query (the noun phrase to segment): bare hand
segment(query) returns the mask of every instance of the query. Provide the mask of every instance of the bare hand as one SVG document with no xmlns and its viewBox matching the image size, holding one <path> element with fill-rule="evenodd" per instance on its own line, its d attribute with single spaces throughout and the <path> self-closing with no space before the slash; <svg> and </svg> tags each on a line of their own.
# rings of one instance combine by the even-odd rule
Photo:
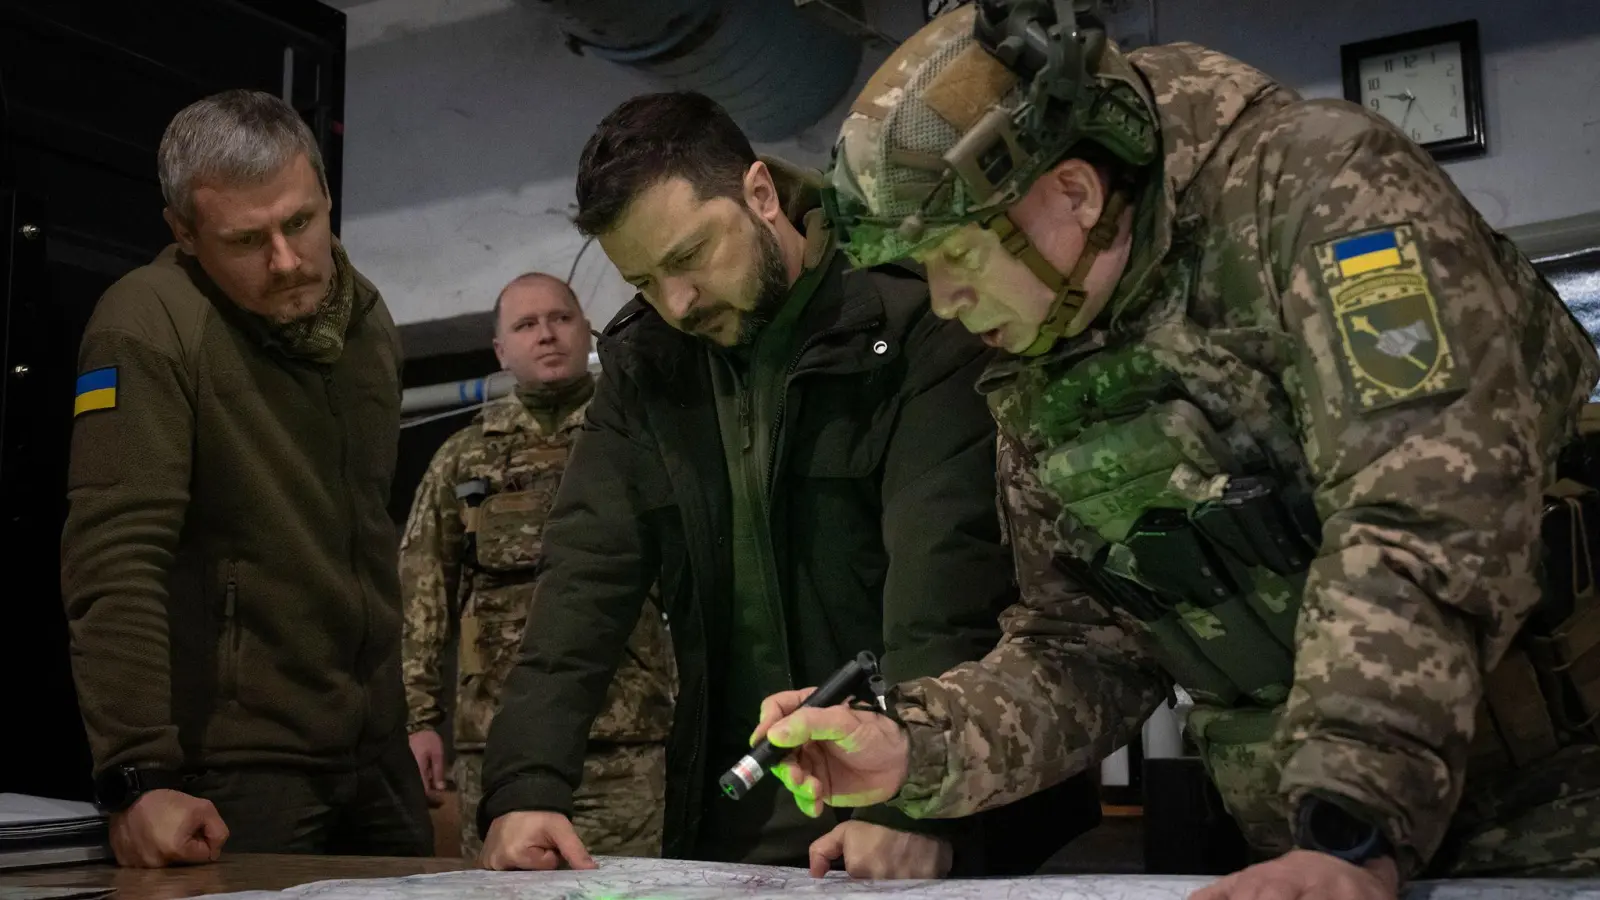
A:
<svg viewBox="0 0 1600 900">
<path fill-rule="evenodd" d="M 944 839 L 897 830 L 871 823 L 852 820 L 842 823 L 812 844 L 809 851 L 811 876 L 820 878 L 828 874 L 833 860 L 843 857 L 846 872 L 853 878 L 876 879 L 931 879 L 943 877 L 951 868 L 953 855 L 950 843 Z"/>
<path fill-rule="evenodd" d="M 154 790 L 140 796 L 130 808 L 110 815 L 110 842 L 117 862 L 124 867 L 160 868 L 176 864 L 198 864 L 217 860 L 229 835 L 228 829 L 212 803 L 175 790 Z"/>
<path fill-rule="evenodd" d="M 1398 871 L 1392 858 L 1381 858 L 1359 867 L 1327 854 L 1306 850 L 1294 850 L 1278 858 L 1251 866 L 1191 894 L 1190 900 L 1256 900 L 1261 897 L 1276 900 L 1398 900 Z"/>
<path fill-rule="evenodd" d="M 809 817 L 818 817 L 824 804 L 841 807 L 868 806 L 883 802 L 896 795 L 907 778 L 909 742 L 904 730 L 886 715 L 845 706 L 800 708 L 812 688 L 774 694 L 762 702 L 760 721 L 751 737 L 752 745 L 765 736 L 776 747 L 799 748 L 771 771 L 794 794 L 798 807 Z"/>
<path fill-rule="evenodd" d="M 446 788 L 443 743 L 437 732 L 430 728 L 413 732 L 409 737 L 409 746 L 418 766 L 428 802 L 432 806 L 439 806 L 443 801 L 443 793 Z"/>
<path fill-rule="evenodd" d="M 551 870 L 559 868 L 563 862 L 573 869 L 593 869 L 597 867 L 566 816 L 554 812 L 536 811 L 507 813 L 492 822 L 479 859 L 480 867 L 493 870 Z"/>
</svg>

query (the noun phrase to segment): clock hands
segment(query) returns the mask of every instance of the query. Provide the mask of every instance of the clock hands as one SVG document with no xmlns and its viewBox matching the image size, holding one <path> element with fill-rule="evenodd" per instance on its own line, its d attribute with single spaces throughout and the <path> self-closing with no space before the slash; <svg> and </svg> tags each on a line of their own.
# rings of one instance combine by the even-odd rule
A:
<svg viewBox="0 0 1600 900">
<path fill-rule="evenodd" d="M 1412 90 L 1408 88 L 1403 93 L 1383 95 L 1385 99 L 1405 100 L 1407 105 L 1398 126 L 1404 132 L 1411 114 L 1415 109 L 1431 126 L 1432 120 L 1420 103 L 1418 98 Z"/>
<path fill-rule="evenodd" d="M 1405 112 L 1399 125 L 1400 131 L 1405 131 L 1407 121 L 1417 101 L 1415 96 L 1411 90 L 1407 89 L 1403 95 L 1396 98 L 1407 100 L 1407 106 Z"/>
</svg>

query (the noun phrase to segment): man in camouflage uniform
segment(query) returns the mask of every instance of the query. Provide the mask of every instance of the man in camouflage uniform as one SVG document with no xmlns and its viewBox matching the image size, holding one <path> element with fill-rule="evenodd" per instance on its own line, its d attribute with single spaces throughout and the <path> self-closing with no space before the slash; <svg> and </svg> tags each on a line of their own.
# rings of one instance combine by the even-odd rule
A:
<svg viewBox="0 0 1600 900">
<path fill-rule="evenodd" d="M 441 719 L 439 662 L 455 618 L 459 623 L 453 778 L 459 791 L 462 855 L 476 857 L 481 847 L 476 827 L 484 747 L 505 679 L 515 662 L 540 566 L 541 531 L 594 387 L 587 365 L 591 340 L 587 321 L 571 289 L 561 280 L 539 272 L 515 278 L 497 297 L 495 351 L 502 365 L 516 377 L 517 390 L 492 404 L 440 447 L 418 489 L 400 554 L 404 599 L 403 662 L 412 749 L 430 793 L 443 789 L 443 746 L 435 728 Z M 666 738 L 671 726 L 675 679 L 670 643 L 660 611 L 646 604 L 589 738 L 582 785 L 575 797 L 574 826 L 594 852 L 626 856 L 659 856 L 661 847 Z"/>
<path fill-rule="evenodd" d="M 1581 513 L 1594 517 L 1593 491 L 1560 476 L 1600 364 L 1590 340 L 1524 256 L 1485 224 L 1428 155 L 1383 120 L 1343 101 L 1306 101 L 1243 63 L 1189 44 L 1119 54 L 1079 4 L 988 3 L 965 7 L 933 21 L 876 72 L 844 125 L 831 176 L 831 211 L 858 266 L 910 255 L 927 266 L 934 309 L 1008 351 L 980 383 L 1000 426 L 1003 503 L 1023 590 L 1000 645 L 983 660 L 898 687 L 891 717 L 847 707 L 793 712 L 803 691 L 769 697 L 758 733 L 801 750 L 778 770 L 803 809 L 884 802 L 916 816 L 959 816 L 1016 799 L 1093 764 L 1127 740 L 1175 682 L 1197 700 L 1186 726 L 1217 787 L 1263 861 L 1200 892 L 1204 897 L 1393 896 L 1413 876 L 1572 874 L 1600 870 L 1599 652 L 1585 635 L 1599 622 Z"/>
</svg>

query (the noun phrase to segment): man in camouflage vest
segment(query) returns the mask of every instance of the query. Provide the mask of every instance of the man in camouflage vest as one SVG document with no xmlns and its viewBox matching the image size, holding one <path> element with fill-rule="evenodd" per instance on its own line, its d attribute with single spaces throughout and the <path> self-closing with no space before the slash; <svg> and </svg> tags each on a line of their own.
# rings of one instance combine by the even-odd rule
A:
<svg viewBox="0 0 1600 900">
<path fill-rule="evenodd" d="M 898 686 L 890 717 L 847 707 L 793 712 L 803 691 L 769 697 L 757 733 L 802 750 L 777 772 L 805 810 L 883 802 L 916 816 L 959 816 L 1014 800 L 1093 764 L 1127 740 L 1175 682 L 1196 700 L 1186 728 L 1229 808 L 1264 861 L 1197 893 L 1197 897 L 1393 897 L 1414 876 L 1591 874 L 1600 869 L 1600 753 L 1593 724 L 1600 709 L 1600 607 L 1586 566 L 1595 492 L 1568 478 L 1581 410 L 1600 372 L 1593 344 L 1525 257 L 1481 219 L 1428 154 L 1383 120 L 1343 101 L 1305 101 L 1255 69 L 1192 44 L 1120 54 L 1081 4 L 981 2 L 936 19 L 876 72 L 844 124 L 831 175 L 830 212 L 858 266 L 909 256 L 926 264 L 934 309 L 1008 352 L 981 381 L 1001 430 L 1000 477 L 1023 601 L 1004 616 L 1005 638 L 983 661 Z"/>
<path fill-rule="evenodd" d="M 516 377 L 516 391 L 493 403 L 440 447 L 418 489 L 400 553 L 404 601 L 403 662 L 412 750 L 430 793 L 444 789 L 444 755 L 440 735 L 440 659 L 451 631 L 459 631 L 453 777 L 460 796 L 462 855 L 476 857 L 481 846 L 476 827 L 484 747 L 504 682 L 515 661 L 540 568 L 541 532 L 595 383 L 587 368 L 591 338 L 587 321 L 571 288 L 553 276 L 531 272 L 510 282 L 496 300 L 494 348 L 500 363 Z M 590 736 L 582 784 L 575 798 L 574 827 L 594 852 L 625 856 L 659 856 L 662 836 L 666 740 L 671 724 L 676 677 L 669 639 L 660 611 L 647 602 Z"/>
</svg>

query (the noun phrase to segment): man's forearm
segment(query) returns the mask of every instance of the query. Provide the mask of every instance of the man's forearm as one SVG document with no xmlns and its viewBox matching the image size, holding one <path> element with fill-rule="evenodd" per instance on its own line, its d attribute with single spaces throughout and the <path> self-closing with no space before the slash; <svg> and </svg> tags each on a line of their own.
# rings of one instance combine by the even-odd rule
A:
<svg viewBox="0 0 1600 900">
<path fill-rule="evenodd" d="M 171 712 L 169 656 L 166 612 L 160 603 L 107 597 L 91 605 L 85 614 L 70 622 L 72 662 L 78 696 L 97 772 L 120 764 L 175 769 L 181 765 L 182 754 Z"/>
<path fill-rule="evenodd" d="M 175 542 L 176 528 L 168 523 L 182 518 L 185 497 L 174 495 L 137 502 L 114 490 L 85 489 L 73 492 L 63 551 L 63 595 L 69 628 L 71 657 L 78 696 L 97 771 L 122 763 L 175 769 L 183 761 L 172 706 L 171 665 L 173 650 L 166 579 L 174 556 L 159 535 L 170 528 Z"/>
</svg>

